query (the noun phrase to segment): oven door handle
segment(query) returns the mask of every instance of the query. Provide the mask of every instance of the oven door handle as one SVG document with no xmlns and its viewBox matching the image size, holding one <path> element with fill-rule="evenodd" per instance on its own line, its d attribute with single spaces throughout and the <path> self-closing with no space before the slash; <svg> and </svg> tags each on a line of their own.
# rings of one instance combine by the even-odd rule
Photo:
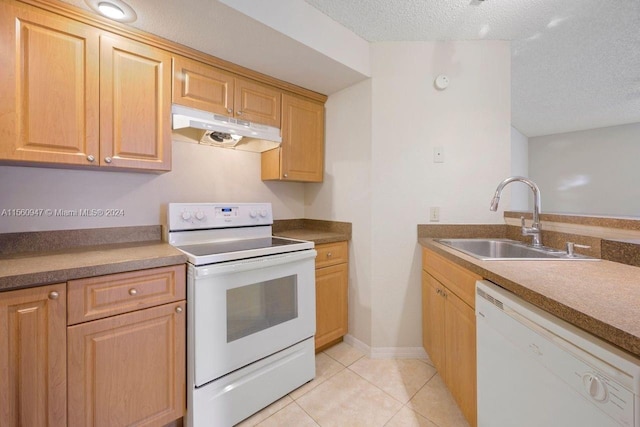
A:
<svg viewBox="0 0 640 427">
<path fill-rule="evenodd" d="M 204 267 L 199 267 L 194 269 L 194 273 L 196 278 L 228 274 L 229 273 L 236 273 L 275 266 L 291 263 L 308 259 L 315 259 L 317 253 L 315 249 L 306 250 L 281 254 L 253 258 L 236 261 L 214 264 Z"/>
</svg>

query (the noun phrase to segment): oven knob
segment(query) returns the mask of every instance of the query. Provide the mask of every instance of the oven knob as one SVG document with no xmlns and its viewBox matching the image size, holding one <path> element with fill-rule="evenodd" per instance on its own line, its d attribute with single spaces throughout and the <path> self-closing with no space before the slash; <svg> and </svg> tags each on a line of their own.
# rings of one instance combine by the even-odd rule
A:
<svg viewBox="0 0 640 427">
<path fill-rule="evenodd" d="M 266 209 L 262 209 L 260 212 L 260 216 L 262 217 L 266 217 L 267 215 L 267 211 Z"/>
<path fill-rule="evenodd" d="M 200 221 L 204 220 L 205 219 L 205 215 L 202 211 L 198 211 L 195 215 L 196 219 Z"/>
<path fill-rule="evenodd" d="M 255 210 L 251 210 L 249 213 L 250 217 L 252 218 L 256 218 L 257 214 L 257 211 Z"/>
<path fill-rule="evenodd" d="M 191 213 L 186 211 L 182 213 L 181 218 L 185 221 L 187 221 L 191 219 Z"/>
</svg>

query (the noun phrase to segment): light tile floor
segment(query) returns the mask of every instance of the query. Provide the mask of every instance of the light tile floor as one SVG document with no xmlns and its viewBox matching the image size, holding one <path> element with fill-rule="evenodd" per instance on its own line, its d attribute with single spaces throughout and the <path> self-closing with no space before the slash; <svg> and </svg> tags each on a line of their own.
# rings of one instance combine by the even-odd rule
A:
<svg viewBox="0 0 640 427">
<path fill-rule="evenodd" d="M 316 378 L 239 424 L 238 427 L 260 426 L 289 427 L 321 426 L 326 427 L 414 427 L 469 427 L 458 407 L 434 367 L 424 360 L 412 359 L 371 359 L 346 343 L 340 343 L 316 355 Z"/>
</svg>

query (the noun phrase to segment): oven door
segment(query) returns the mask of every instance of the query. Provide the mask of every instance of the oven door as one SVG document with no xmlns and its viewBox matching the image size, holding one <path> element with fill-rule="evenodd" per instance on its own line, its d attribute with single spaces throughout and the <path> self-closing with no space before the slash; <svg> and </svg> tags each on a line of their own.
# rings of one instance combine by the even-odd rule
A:
<svg viewBox="0 0 640 427">
<path fill-rule="evenodd" d="M 188 336 L 193 363 L 194 385 L 198 387 L 251 363 L 315 335 L 315 250 L 301 251 L 196 267 L 190 266 L 190 276 L 188 282 L 188 305 L 190 309 Z"/>
</svg>

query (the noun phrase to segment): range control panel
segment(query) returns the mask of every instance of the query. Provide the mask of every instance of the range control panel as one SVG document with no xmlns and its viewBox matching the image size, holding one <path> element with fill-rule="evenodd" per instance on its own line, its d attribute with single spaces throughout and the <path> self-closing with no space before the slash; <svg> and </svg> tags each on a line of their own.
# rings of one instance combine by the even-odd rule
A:
<svg viewBox="0 0 640 427">
<path fill-rule="evenodd" d="M 271 203 L 169 203 L 167 211 L 167 220 L 170 231 L 191 230 L 253 226 L 258 225 L 272 225 L 273 219 Z"/>
</svg>

